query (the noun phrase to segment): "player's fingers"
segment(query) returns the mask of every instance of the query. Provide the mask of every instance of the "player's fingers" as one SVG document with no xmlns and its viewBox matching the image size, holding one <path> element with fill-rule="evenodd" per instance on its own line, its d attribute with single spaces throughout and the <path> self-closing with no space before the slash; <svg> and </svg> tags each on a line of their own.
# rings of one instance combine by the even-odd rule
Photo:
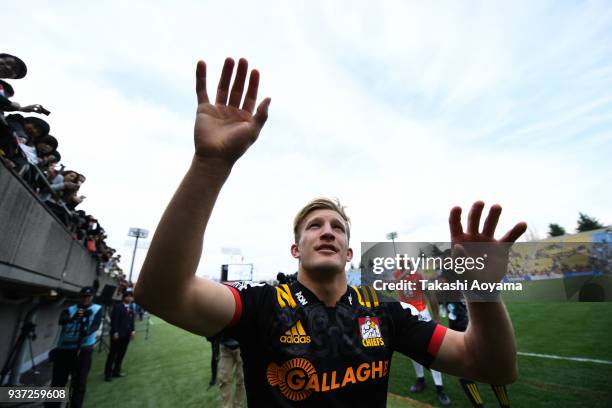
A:
<svg viewBox="0 0 612 408">
<path fill-rule="evenodd" d="M 463 234 L 463 229 L 461 223 L 461 217 L 462 209 L 458 206 L 456 206 L 451 209 L 449 219 L 449 224 L 451 235 L 451 241 L 453 237 L 457 237 Z"/>
<path fill-rule="evenodd" d="M 468 215 L 467 226 L 467 230 L 468 234 L 477 235 L 479 232 L 479 227 L 481 216 L 484 206 L 484 202 L 480 201 L 476 201 L 472 206 Z"/>
<path fill-rule="evenodd" d="M 204 103 L 208 103 L 209 101 L 206 88 L 206 66 L 205 62 L 200 60 L 197 64 L 196 71 L 196 92 L 198 104 Z"/>
<path fill-rule="evenodd" d="M 271 102 L 271 98 L 267 97 L 260 103 L 257 109 L 256 113 L 253 118 L 255 122 L 259 129 L 263 128 L 264 125 L 267 120 L 268 116 L 268 112 L 269 106 Z"/>
<path fill-rule="evenodd" d="M 252 70 L 250 76 L 247 91 L 242 108 L 252 114 L 255 107 L 257 96 L 260 76 L 258 70 Z"/>
<path fill-rule="evenodd" d="M 502 207 L 498 204 L 494 204 L 490 209 L 487 217 L 485 220 L 482 232 L 484 236 L 493 238 L 498 221 L 502 211 Z"/>
<path fill-rule="evenodd" d="M 242 97 L 245 82 L 248 69 L 248 62 L 245 58 L 240 58 L 238 65 L 236 74 L 229 98 L 228 105 L 237 108 L 239 108 Z"/>
<path fill-rule="evenodd" d="M 219 82 L 217 90 L 216 99 L 215 103 L 224 105 L 228 103 L 227 102 L 229 92 L 229 88 L 232 74 L 234 66 L 234 59 L 227 57 L 224 64 Z"/>
<path fill-rule="evenodd" d="M 527 224 L 524 222 L 519 222 L 499 240 L 502 242 L 515 242 L 527 229 Z"/>
</svg>

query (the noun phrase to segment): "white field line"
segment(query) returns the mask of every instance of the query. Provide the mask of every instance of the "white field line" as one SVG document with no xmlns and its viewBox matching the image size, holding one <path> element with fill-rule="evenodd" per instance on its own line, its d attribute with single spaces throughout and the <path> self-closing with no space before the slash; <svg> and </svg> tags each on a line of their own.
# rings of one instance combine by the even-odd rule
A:
<svg viewBox="0 0 612 408">
<path fill-rule="evenodd" d="M 517 352 L 518 355 L 537 357 L 553 359 L 573 361 L 582 362 L 590 362 L 604 364 L 612 364 L 612 361 L 608 360 L 594 359 L 587 358 L 571 357 L 566 357 L 554 355 L 534 353 L 522 352 Z"/>
</svg>

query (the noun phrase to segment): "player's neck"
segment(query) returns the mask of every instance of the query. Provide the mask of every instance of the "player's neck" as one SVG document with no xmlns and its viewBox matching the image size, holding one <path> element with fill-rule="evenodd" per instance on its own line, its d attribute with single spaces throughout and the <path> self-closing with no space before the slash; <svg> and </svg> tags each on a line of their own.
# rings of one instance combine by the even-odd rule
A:
<svg viewBox="0 0 612 408">
<path fill-rule="evenodd" d="M 330 279 L 324 280 L 318 279 L 306 270 L 300 270 L 298 274 L 297 279 L 301 284 L 307 288 L 323 303 L 327 306 L 334 306 L 346 292 L 347 284 L 346 275 L 343 273 L 339 273 Z"/>
</svg>

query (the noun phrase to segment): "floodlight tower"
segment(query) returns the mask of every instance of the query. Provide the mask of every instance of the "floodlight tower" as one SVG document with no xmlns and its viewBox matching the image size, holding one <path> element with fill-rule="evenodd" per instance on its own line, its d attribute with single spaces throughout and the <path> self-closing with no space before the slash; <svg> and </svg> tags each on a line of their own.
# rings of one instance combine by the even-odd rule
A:
<svg viewBox="0 0 612 408">
<path fill-rule="evenodd" d="M 394 231 L 387 234 L 386 237 L 387 239 L 392 240 L 393 246 L 394 256 L 397 255 L 397 252 L 394 240 L 396 239 L 398 235 L 397 232 Z"/>
<path fill-rule="evenodd" d="M 128 232 L 128 236 L 135 237 L 135 242 L 133 252 L 129 276 L 129 282 L 132 283 L 132 275 L 136 252 L 139 238 L 143 238 L 144 239 L 148 237 L 149 231 L 145 229 L 139 228 L 131 227 Z"/>
</svg>

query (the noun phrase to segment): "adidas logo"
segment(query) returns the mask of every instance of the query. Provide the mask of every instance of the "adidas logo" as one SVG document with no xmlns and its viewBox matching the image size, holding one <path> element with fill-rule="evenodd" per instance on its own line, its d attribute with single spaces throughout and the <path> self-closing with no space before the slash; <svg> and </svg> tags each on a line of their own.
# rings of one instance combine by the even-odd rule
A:
<svg viewBox="0 0 612 408">
<path fill-rule="evenodd" d="M 311 337 L 307 335 L 302 325 L 301 321 L 298 320 L 296 324 L 288 330 L 282 335 L 280 337 L 280 343 L 299 344 L 306 344 L 311 342 Z"/>
</svg>

